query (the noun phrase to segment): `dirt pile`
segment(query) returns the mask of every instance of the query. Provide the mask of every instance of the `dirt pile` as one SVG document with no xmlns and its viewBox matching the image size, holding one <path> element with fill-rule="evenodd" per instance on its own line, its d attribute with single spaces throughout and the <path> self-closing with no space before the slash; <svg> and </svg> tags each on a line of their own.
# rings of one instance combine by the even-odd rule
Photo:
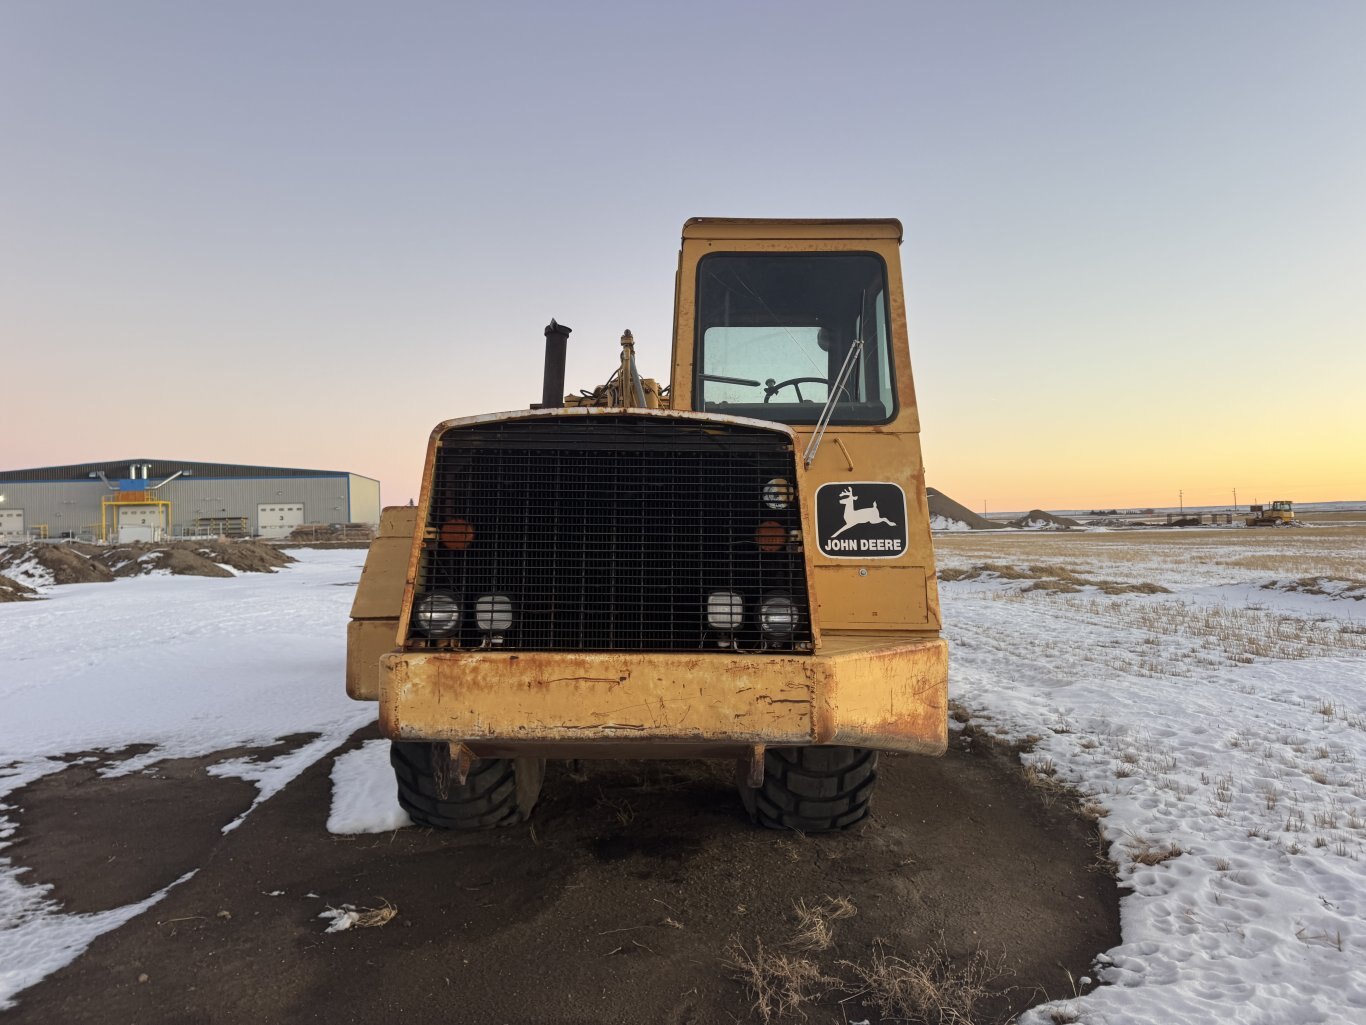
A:
<svg viewBox="0 0 1366 1025">
<path fill-rule="evenodd" d="M 25 585 L 4 575 L 0 575 L 0 603 L 23 601 L 35 599 L 39 597 L 36 591 Z"/>
<path fill-rule="evenodd" d="M 373 541 L 375 531 L 371 525 L 362 523 L 311 523 L 300 525 L 293 530 L 286 540 L 300 542 L 316 542 Z"/>
<path fill-rule="evenodd" d="M 1045 530 L 1070 529 L 1082 526 L 1079 521 L 1066 517 L 1056 515 L 1040 509 L 1034 509 L 1014 520 L 1009 521 L 1007 525 L 1014 528 Z"/>
<path fill-rule="evenodd" d="M 158 572 L 209 577 L 230 577 L 243 572 L 273 573 L 276 568 L 296 561 L 293 557 L 270 545 L 254 541 L 221 541 L 176 541 L 105 546 L 77 543 L 30 542 L 0 548 L 0 572 L 14 583 L 27 588 L 107 581 Z"/>
<path fill-rule="evenodd" d="M 199 553 L 182 548 L 159 548 L 149 545 L 147 551 L 135 554 L 124 551 L 109 554 L 115 577 L 124 578 L 143 575 L 158 571 L 168 572 L 177 575 L 189 575 L 215 577 L 231 577 L 235 575 L 232 571 L 224 568 Z"/>
<path fill-rule="evenodd" d="M 96 546 L 80 544 L 30 542 L 25 544 L 10 545 L 0 548 L 0 572 L 30 586 L 41 586 L 110 581 L 114 577 L 108 568 L 91 556 L 101 550 Z"/>
<path fill-rule="evenodd" d="M 932 530 L 965 530 L 1004 529 L 1005 524 L 987 519 L 973 512 L 969 509 L 933 488 L 926 488 Z"/>
<path fill-rule="evenodd" d="M 101 550 L 96 557 L 118 577 L 136 576 L 158 571 L 166 571 L 176 575 L 190 575 L 225 577 L 236 575 L 233 571 L 273 573 L 275 568 L 297 561 L 274 546 L 254 541 L 217 540 L 127 544 Z"/>
</svg>

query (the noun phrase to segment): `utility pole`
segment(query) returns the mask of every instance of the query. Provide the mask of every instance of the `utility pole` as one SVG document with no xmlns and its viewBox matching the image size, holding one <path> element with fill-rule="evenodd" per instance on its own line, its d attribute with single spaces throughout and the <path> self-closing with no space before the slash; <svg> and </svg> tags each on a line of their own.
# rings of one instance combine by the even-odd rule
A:
<svg viewBox="0 0 1366 1025">
<path fill-rule="evenodd" d="M 1233 488 L 1233 500 L 1234 510 L 1235 514 L 1238 510 L 1237 491 L 1236 488 Z"/>
<path fill-rule="evenodd" d="M 1184 519 L 1184 494 L 1183 490 L 1179 490 L 1179 502 L 1180 514 Z"/>
</svg>

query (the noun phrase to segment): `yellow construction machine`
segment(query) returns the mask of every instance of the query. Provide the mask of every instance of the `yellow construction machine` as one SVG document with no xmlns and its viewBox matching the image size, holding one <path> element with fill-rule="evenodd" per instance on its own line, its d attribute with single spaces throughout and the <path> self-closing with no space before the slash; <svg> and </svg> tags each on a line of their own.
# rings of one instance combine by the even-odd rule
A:
<svg viewBox="0 0 1366 1025">
<path fill-rule="evenodd" d="M 348 634 L 347 691 L 354 699 L 377 701 L 403 805 L 417 824 L 467 830 L 525 819 L 537 800 L 546 759 L 735 758 L 740 795 L 752 818 L 765 826 L 815 832 L 848 828 L 868 815 L 880 750 L 939 756 L 947 741 L 947 662 L 934 569 L 899 260 L 902 226 L 895 220 L 753 220 L 697 218 L 684 225 L 677 272 L 671 378 L 665 387 L 639 375 L 629 331 L 613 379 L 593 392 L 562 396 L 568 328 L 550 321 L 542 401 L 528 409 L 447 420 L 431 433 L 417 507 L 386 508 L 359 585 Z"/>
<path fill-rule="evenodd" d="M 1268 504 L 1253 504 L 1249 506 L 1249 515 L 1244 522 L 1250 527 L 1261 526 L 1276 526 L 1295 525 L 1295 520 L 1292 502 L 1287 500 L 1275 500 Z"/>
</svg>

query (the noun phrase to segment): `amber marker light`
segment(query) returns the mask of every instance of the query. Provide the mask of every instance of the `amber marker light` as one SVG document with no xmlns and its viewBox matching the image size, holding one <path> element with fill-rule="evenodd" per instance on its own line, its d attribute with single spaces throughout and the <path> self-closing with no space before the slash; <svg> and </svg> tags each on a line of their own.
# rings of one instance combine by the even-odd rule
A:
<svg viewBox="0 0 1366 1025">
<path fill-rule="evenodd" d="M 761 550 L 767 552 L 774 552 L 781 551 L 787 542 L 787 530 L 780 524 L 774 521 L 764 521 L 758 527 L 755 534 L 755 541 Z"/>
<path fill-rule="evenodd" d="M 463 550 L 469 547 L 474 537 L 474 530 L 468 522 L 462 519 L 455 519 L 445 522 L 440 529 L 440 540 L 443 546 L 450 549 Z"/>
</svg>

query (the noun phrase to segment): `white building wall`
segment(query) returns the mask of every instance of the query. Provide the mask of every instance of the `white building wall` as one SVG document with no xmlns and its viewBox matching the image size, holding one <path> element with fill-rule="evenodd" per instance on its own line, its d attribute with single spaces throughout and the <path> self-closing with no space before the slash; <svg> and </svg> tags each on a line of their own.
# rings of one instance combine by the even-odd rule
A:
<svg viewBox="0 0 1366 1025">
<path fill-rule="evenodd" d="M 347 521 L 372 525 L 377 528 L 380 520 L 381 506 L 380 483 L 376 480 L 351 473 L 349 477 L 350 501 L 350 514 Z"/>
<path fill-rule="evenodd" d="M 188 533 L 197 517 L 246 517 L 248 533 L 259 533 L 258 508 L 264 504 L 302 504 L 302 522 L 319 523 L 357 522 L 379 525 L 379 482 L 358 475 L 342 473 L 328 476 L 292 477 L 178 477 L 152 493 L 155 498 L 171 502 L 172 535 Z M 101 480 L 92 479 L 77 481 L 0 483 L 0 493 L 6 497 L 2 509 L 22 513 L 25 528 L 47 526 L 48 537 L 97 537 L 100 531 L 101 501 L 114 495 Z M 107 525 L 111 532 L 115 526 L 112 514 Z"/>
</svg>

